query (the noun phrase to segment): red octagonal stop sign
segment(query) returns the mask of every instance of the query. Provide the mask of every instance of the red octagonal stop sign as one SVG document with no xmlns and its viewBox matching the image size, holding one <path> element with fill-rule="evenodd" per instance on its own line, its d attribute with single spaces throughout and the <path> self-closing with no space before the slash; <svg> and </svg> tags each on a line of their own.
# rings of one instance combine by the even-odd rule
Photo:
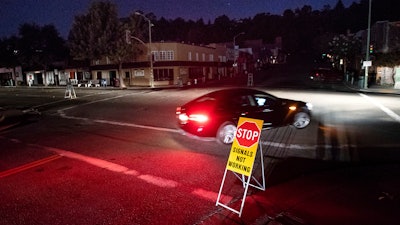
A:
<svg viewBox="0 0 400 225">
<path fill-rule="evenodd" d="M 243 147 L 247 147 L 248 148 L 252 146 L 256 143 L 258 142 L 260 135 L 260 130 L 255 122 L 247 121 L 246 121 L 240 125 L 237 129 L 236 134 L 237 143 Z"/>
</svg>

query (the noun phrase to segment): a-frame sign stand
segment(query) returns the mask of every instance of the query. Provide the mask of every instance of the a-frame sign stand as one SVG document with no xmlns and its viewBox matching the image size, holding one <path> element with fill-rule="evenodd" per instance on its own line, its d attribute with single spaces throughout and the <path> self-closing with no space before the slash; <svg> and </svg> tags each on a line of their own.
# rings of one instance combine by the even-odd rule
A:
<svg viewBox="0 0 400 225">
<path fill-rule="evenodd" d="M 251 186 L 260 190 L 265 190 L 265 182 L 264 169 L 262 145 L 259 142 L 263 121 L 261 120 L 252 119 L 240 117 L 235 137 L 228 160 L 221 184 L 216 203 L 216 206 L 221 206 L 241 216 L 243 209 L 249 186 Z M 239 210 L 231 208 L 227 205 L 220 202 L 224 184 L 228 170 L 232 171 L 237 178 L 242 181 L 244 191 L 240 208 Z M 257 154 L 257 147 L 259 146 L 261 168 L 262 180 L 262 185 L 257 179 L 252 176 L 254 162 Z M 255 184 L 251 183 L 251 180 L 255 180 Z"/>
<path fill-rule="evenodd" d="M 71 83 L 68 83 L 66 89 L 65 93 L 64 98 L 74 99 L 76 98 L 76 94 L 73 86 Z"/>
<path fill-rule="evenodd" d="M 265 181 L 264 169 L 263 156 L 262 144 L 260 142 L 258 150 L 259 148 L 260 159 L 261 169 L 262 183 L 261 183 L 253 176 L 251 176 L 249 177 L 253 179 L 247 179 L 246 181 L 246 177 L 245 175 L 241 175 L 241 176 L 234 172 L 233 173 L 241 182 L 242 180 L 243 188 L 245 188 L 246 182 L 250 183 L 247 185 L 256 188 L 260 190 L 265 191 L 266 188 Z M 254 180 L 255 184 L 253 184 L 252 185 L 251 180 Z"/>
</svg>

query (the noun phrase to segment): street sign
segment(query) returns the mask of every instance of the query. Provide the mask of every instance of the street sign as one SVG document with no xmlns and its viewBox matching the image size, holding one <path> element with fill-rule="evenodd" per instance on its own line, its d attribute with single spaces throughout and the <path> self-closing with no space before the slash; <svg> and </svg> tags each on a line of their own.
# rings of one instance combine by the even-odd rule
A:
<svg viewBox="0 0 400 225">
<path fill-rule="evenodd" d="M 264 170 L 263 155 L 261 145 L 260 146 L 260 159 L 261 171 L 263 182 L 262 186 L 252 175 L 254 163 L 256 157 L 261 131 L 263 124 L 263 120 L 240 117 L 231 150 L 226 167 L 217 199 L 216 205 L 221 206 L 238 214 L 241 216 L 249 185 L 250 186 L 257 188 L 261 190 L 265 190 L 265 183 Z M 232 171 L 234 175 L 242 181 L 244 190 L 241 207 L 237 210 L 220 201 L 223 188 L 228 170 Z M 249 182 L 253 179 L 257 184 L 257 186 Z M 241 174 L 241 177 L 237 174 Z"/>
<path fill-rule="evenodd" d="M 256 155 L 259 140 L 263 123 L 263 121 L 261 120 L 241 117 L 239 120 L 237 130 L 235 136 L 234 142 L 233 142 L 227 164 L 227 169 L 234 172 L 247 176 L 250 176 Z"/>
<path fill-rule="evenodd" d="M 236 138 L 239 145 L 243 147 L 250 147 L 258 142 L 260 135 L 261 130 L 257 125 L 255 122 L 250 121 L 246 121 L 239 126 L 238 126 L 236 134 Z"/>
<path fill-rule="evenodd" d="M 363 61 L 363 67 L 371 67 L 372 65 L 372 61 Z"/>
</svg>

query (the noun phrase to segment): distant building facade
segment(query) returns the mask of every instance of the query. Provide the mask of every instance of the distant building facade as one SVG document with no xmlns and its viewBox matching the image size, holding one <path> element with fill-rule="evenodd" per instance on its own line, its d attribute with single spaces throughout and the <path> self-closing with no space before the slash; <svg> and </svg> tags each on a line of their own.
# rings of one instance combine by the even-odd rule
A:
<svg viewBox="0 0 400 225">
<path fill-rule="evenodd" d="M 18 66 L 14 68 L 4 68 L 6 67 L 0 68 L 0 86 L 14 86 L 20 84 L 22 84 L 23 80 L 22 68 L 19 66 Z"/>
<path fill-rule="evenodd" d="M 143 53 L 136 58 L 122 64 L 122 71 L 120 71 L 126 85 L 131 86 L 149 86 L 153 82 L 154 86 L 161 86 L 183 84 L 190 84 L 204 82 L 208 80 L 218 79 L 227 76 L 229 64 L 227 62 L 227 49 L 225 45 L 212 44 L 212 45 L 203 46 L 174 42 L 156 42 L 151 44 L 152 66 L 151 66 L 149 57 L 147 53 L 147 49 L 143 46 Z M 118 66 L 108 58 L 102 58 L 104 59 L 91 61 L 90 72 L 87 77 L 83 77 L 83 79 L 98 80 L 105 80 L 108 85 L 116 85 L 118 77 Z"/>
<path fill-rule="evenodd" d="M 367 31 L 363 31 L 362 38 L 362 50 L 363 54 L 366 54 L 366 51 L 370 51 L 372 62 L 372 68 L 376 74 L 374 78 L 373 82 L 380 85 L 394 85 L 395 88 L 400 88 L 400 65 L 395 66 L 391 67 L 384 66 L 374 65 L 374 54 L 378 54 L 381 53 L 386 54 L 400 51 L 400 21 L 391 22 L 387 21 L 379 21 L 371 26 L 370 33 L 370 46 L 367 46 Z"/>
</svg>

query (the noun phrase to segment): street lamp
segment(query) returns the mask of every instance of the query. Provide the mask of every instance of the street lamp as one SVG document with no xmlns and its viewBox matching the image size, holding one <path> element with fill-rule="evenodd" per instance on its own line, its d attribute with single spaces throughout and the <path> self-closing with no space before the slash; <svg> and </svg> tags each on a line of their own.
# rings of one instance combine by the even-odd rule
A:
<svg viewBox="0 0 400 225">
<path fill-rule="evenodd" d="M 234 61 L 233 65 L 234 67 L 237 67 L 236 63 L 236 38 L 241 35 L 245 34 L 245 32 L 242 32 L 238 34 L 233 37 L 233 41 L 234 57 Z M 237 70 L 237 68 L 235 69 L 235 73 Z"/>
<path fill-rule="evenodd" d="M 139 12 L 135 12 L 135 15 L 138 15 L 144 18 L 148 23 L 149 41 L 148 52 L 150 64 L 150 85 L 153 89 L 154 85 L 153 66 L 153 59 L 151 51 L 152 40 L 151 33 L 151 28 L 153 25 L 150 20 L 146 16 Z"/>
</svg>

